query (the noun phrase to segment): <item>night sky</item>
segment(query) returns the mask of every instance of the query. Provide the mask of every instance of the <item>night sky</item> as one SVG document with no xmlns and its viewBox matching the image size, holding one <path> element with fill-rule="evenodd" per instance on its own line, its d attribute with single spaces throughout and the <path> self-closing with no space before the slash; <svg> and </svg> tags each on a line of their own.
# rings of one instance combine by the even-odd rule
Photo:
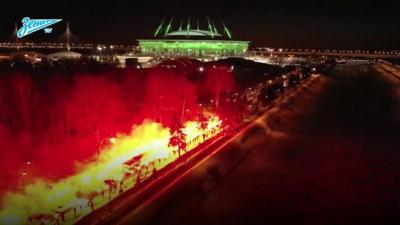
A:
<svg viewBox="0 0 400 225">
<path fill-rule="evenodd" d="M 369 49 L 400 49 L 400 25 L 399 10 L 396 6 L 396 1 L 325 1 L 303 1 L 271 0 L 255 1 L 246 0 L 238 1 L 211 1 L 207 0 L 197 1 L 188 0 L 184 1 L 175 0 L 161 1 L 152 0 L 134 1 L 95 1 L 97 2 L 57 0 L 49 1 L 42 0 L 29 2 L 11 1 L 2 4 L 0 10 L 0 37 L 4 40 L 12 33 L 15 20 L 20 25 L 20 20 L 26 16 L 33 18 L 60 18 L 70 22 L 72 32 L 85 42 L 135 44 L 135 39 L 151 37 L 157 26 L 163 18 L 168 18 L 172 16 L 176 18 L 186 18 L 190 15 L 194 18 L 205 18 L 209 16 L 216 21 L 223 20 L 231 30 L 235 39 L 250 40 L 254 46 L 260 46 L 280 48 L 310 48 Z M 51 41 L 65 28 L 65 22 L 54 26 L 54 34 L 45 36 L 42 31 L 30 36 L 32 40 L 42 40 Z"/>
</svg>

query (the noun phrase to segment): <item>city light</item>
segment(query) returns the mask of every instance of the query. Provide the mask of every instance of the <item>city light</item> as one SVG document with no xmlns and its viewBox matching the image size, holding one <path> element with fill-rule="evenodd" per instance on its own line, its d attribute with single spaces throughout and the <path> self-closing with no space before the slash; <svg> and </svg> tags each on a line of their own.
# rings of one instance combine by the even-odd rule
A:
<svg viewBox="0 0 400 225">
<path fill-rule="evenodd" d="M 341 2 L 233 1 L 181 1 L 79 2 L 42 0 L 44 7 L 37 11 L 37 2 L 6 1 L 0 20 L 0 225 L 91 225 L 170 224 L 175 225 L 240 224 L 349 224 L 391 224 L 399 218 L 400 49 L 400 23 L 397 4 L 377 1 Z M 31 15 L 21 15 L 21 8 L 32 10 Z"/>
</svg>

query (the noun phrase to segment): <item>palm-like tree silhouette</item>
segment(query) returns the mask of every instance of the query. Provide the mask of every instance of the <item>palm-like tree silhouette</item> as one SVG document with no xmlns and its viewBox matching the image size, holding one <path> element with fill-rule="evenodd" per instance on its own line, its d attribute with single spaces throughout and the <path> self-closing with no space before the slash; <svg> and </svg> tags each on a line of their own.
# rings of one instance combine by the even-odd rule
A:
<svg viewBox="0 0 400 225">
<path fill-rule="evenodd" d="M 169 142 L 169 146 L 176 147 L 178 148 L 178 155 L 180 158 L 181 154 L 181 151 L 185 151 L 187 146 L 186 141 L 186 136 L 187 136 L 183 131 L 183 125 L 180 119 L 175 119 L 174 123 L 173 124 L 170 128 L 170 134 L 171 134 Z"/>
</svg>

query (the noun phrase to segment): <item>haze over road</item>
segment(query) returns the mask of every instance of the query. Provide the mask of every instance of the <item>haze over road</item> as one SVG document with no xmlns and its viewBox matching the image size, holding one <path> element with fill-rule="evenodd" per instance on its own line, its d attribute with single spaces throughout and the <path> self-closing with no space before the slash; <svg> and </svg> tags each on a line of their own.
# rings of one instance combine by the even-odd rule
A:
<svg viewBox="0 0 400 225">
<path fill-rule="evenodd" d="M 188 224 L 325 224 L 400 224 L 400 82 L 393 77 L 381 74 L 372 66 L 339 66 L 328 76 L 322 76 L 311 85 L 303 85 L 276 103 L 260 121 L 260 126 L 210 159 L 194 170 L 167 193 L 138 212 L 123 216 L 119 224 L 169 224 L 173 225 Z"/>
</svg>

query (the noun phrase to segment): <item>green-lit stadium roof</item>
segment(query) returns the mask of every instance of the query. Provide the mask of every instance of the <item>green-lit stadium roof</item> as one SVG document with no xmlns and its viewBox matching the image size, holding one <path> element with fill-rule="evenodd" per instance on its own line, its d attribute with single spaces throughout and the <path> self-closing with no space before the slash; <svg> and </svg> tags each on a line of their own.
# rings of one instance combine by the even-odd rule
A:
<svg viewBox="0 0 400 225">
<path fill-rule="evenodd" d="M 154 33 L 154 38 L 164 38 L 177 36 L 184 37 L 194 37 L 198 36 L 208 38 L 223 38 L 232 39 L 232 34 L 223 21 L 221 21 L 221 33 L 219 32 L 215 22 L 207 17 L 206 20 L 202 21 L 198 19 L 193 22 L 189 16 L 187 19 L 181 19 L 179 23 L 173 18 L 169 19 L 167 24 L 164 19 L 157 28 Z M 203 27 L 206 26 L 206 28 Z"/>
</svg>

